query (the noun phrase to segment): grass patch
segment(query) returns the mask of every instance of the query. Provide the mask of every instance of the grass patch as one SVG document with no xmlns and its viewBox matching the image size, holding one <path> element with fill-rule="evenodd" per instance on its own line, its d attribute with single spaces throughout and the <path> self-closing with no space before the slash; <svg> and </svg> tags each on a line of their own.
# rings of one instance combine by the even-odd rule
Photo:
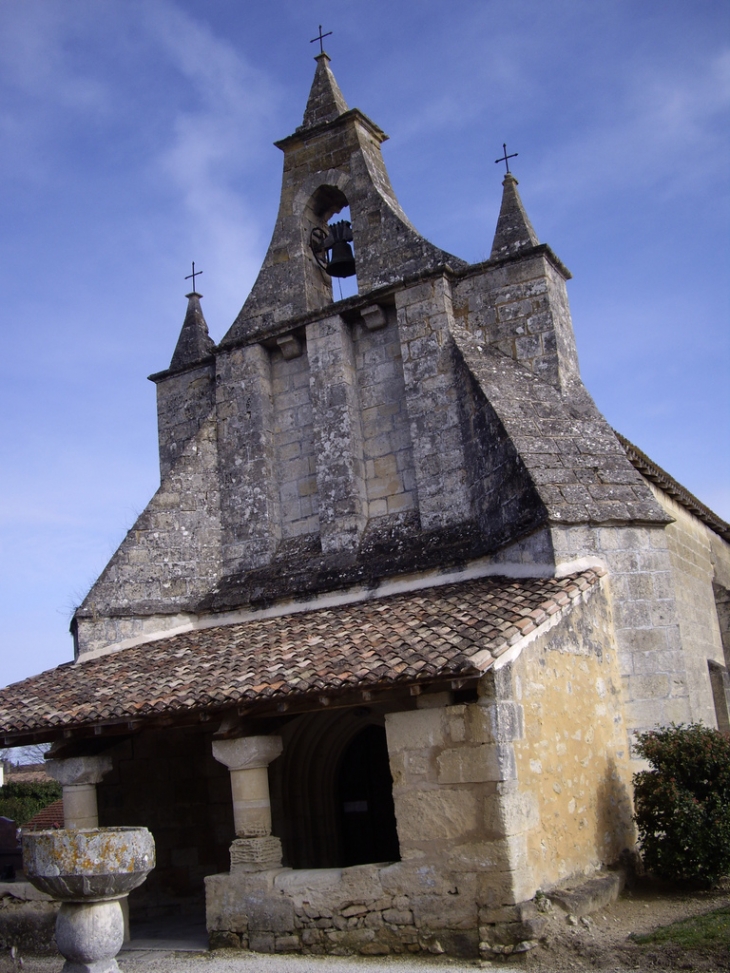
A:
<svg viewBox="0 0 730 973">
<path fill-rule="evenodd" d="M 632 940 L 640 944 L 671 944 L 694 949 L 711 948 L 730 943 L 730 906 L 726 906 L 708 913 L 676 922 L 645 935 L 631 935 Z"/>
</svg>

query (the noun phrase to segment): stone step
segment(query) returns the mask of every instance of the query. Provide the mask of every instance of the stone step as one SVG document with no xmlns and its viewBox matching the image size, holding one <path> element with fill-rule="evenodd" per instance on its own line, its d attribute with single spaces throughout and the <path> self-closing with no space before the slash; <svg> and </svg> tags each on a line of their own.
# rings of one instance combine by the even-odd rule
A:
<svg viewBox="0 0 730 973">
<path fill-rule="evenodd" d="M 592 879 L 574 888 L 554 890 L 547 895 L 550 901 L 567 913 L 578 917 L 589 914 L 606 907 L 616 901 L 625 884 L 625 875 L 619 871 L 607 873 Z"/>
</svg>

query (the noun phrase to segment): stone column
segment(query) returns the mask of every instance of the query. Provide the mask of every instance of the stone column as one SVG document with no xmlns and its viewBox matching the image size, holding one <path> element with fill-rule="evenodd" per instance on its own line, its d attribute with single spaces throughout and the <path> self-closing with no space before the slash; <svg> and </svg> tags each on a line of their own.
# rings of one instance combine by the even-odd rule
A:
<svg viewBox="0 0 730 973">
<path fill-rule="evenodd" d="M 96 785 L 112 768 L 112 762 L 110 756 L 87 756 L 62 759 L 53 759 L 46 761 L 45 767 L 50 776 L 63 785 L 64 827 L 68 829 L 89 829 L 98 827 L 98 817 Z"/>
<path fill-rule="evenodd" d="M 268 765 L 282 753 L 283 747 L 281 738 L 277 736 L 251 736 L 213 742 L 213 757 L 228 767 L 231 777 L 235 831 L 237 836 L 231 846 L 231 871 L 258 871 L 281 866 L 282 852 L 280 839 L 271 835 L 271 815 L 268 779 Z"/>
</svg>

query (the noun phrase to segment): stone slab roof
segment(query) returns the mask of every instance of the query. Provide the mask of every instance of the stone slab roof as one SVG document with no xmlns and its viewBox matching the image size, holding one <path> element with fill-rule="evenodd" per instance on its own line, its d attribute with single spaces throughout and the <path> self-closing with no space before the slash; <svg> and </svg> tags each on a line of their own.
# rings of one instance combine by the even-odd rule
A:
<svg viewBox="0 0 730 973">
<path fill-rule="evenodd" d="M 288 700 L 310 696 L 343 694 L 346 690 L 404 686 L 451 678 L 477 678 L 504 652 L 577 600 L 597 583 L 602 572 L 598 569 L 560 579 L 527 579 L 487 578 L 467 581 L 330 608 L 285 615 L 180 634 L 85 661 L 66 664 L 0 690 L 0 736 L 7 740 L 58 735 L 61 729 L 148 720 L 193 711 L 219 711 L 251 702 Z"/>
<path fill-rule="evenodd" d="M 624 449 L 628 458 L 634 467 L 644 476 L 691 513 L 703 522 L 721 537 L 730 542 L 730 525 L 699 500 L 669 474 L 654 462 L 642 451 L 617 431 L 613 431 Z"/>
<path fill-rule="evenodd" d="M 552 524 L 594 523 L 603 524 L 628 523 L 669 523 L 671 519 L 660 506 L 584 387 L 576 384 L 566 395 L 539 378 L 521 364 L 502 354 L 485 353 L 474 336 L 463 328 L 455 327 L 454 336 L 458 349 L 508 434 L 542 501 Z"/>
</svg>

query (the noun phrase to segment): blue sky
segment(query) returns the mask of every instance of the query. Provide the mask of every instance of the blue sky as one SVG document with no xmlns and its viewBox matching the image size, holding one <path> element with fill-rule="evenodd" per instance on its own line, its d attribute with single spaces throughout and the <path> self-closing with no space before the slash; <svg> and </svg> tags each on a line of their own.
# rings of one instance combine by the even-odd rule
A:
<svg viewBox="0 0 730 973">
<path fill-rule="evenodd" d="M 500 202 L 502 168 L 493 163 L 507 142 L 524 202 L 541 241 L 549 243 L 575 275 L 568 288 L 584 379 L 609 421 L 726 519 L 730 519 L 729 364 L 730 6 L 720 0 L 608 0 L 601 4 L 578 0 L 340 0 L 335 4 L 310 0 L 0 0 L 0 272 L 2 276 L 0 543 L 3 685 L 72 658 L 67 621 L 158 484 L 154 387 L 145 376 L 168 365 L 183 318 L 190 261 L 205 271 L 199 285 L 212 337 L 220 340 L 245 299 L 268 244 L 278 204 L 282 154 L 271 144 L 299 126 L 313 72 L 317 24 L 334 32 L 325 44 L 344 95 L 390 134 L 383 153 L 398 197 L 417 228 L 437 245 L 473 262 L 488 257 Z"/>
</svg>

